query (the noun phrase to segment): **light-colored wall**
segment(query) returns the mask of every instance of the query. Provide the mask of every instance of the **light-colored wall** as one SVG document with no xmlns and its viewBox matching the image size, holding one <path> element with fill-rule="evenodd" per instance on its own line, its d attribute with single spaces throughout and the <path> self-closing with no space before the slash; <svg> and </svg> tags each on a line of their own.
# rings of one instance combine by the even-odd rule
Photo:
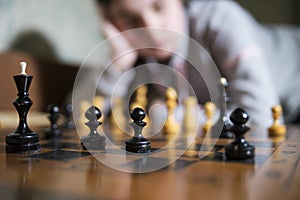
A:
<svg viewBox="0 0 300 200">
<path fill-rule="evenodd" d="M 31 52 L 39 57 L 52 59 L 69 64 L 74 64 L 81 63 L 90 50 L 103 40 L 100 30 L 100 23 L 95 2 L 92 0 L 0 0 L 0 51 L 5 51 L 13 49 L 19 49 Z"/>
<path fill-rule="evenodd" d="M 94 0 L 0 0 L 0 52 L 15 49 L 22 49 L 40 57 L 52 59 L 69 64 L 80 64 L 92 49 L 103 40 L 100 30 L 100 21 L 97 11 L 97 7 Z M 246 8 L 259 20 L 263 22 L 271 22 L 292 23 L 296 20 L 294 18 L 295 12 L 295 3 L 300 0 L 237 0 Z M 91 62 L 97 62 L 97 59 Z M 103 51 L 107 50 L 103 47 Z"/>
</svg>

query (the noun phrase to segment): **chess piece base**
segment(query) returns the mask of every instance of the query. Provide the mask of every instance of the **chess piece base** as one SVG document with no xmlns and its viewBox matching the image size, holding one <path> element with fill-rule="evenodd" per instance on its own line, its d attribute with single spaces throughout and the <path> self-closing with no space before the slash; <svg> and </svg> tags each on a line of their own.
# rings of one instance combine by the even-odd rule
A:
<svg viewBox="0 0 300 200">
<path fill-rule="evenodd" d="M 270 137 L 272 137 L 285 136 L 286 132 L 286 126 L 282 125 L 275 125 L 277 126 L 272 126 L 268 128 L 268 132 Z"/>
<path fill-rule="evenodd" d="M 125 142 L 126 144 L 126 151 L 136 153 L 145 153 L 150 152 L 151 144 L 151 142 L 147 139 L 143 138 L 139 138 L 133 137 L 133 138 Z"/>
<path fill-rule="evenodd" d="M 254 158 L 255 154 L 255 147 L 247 143 L 241 143 L 233 142 L 225 146 L 225 154 L 228 159 L 235 160 L 239 160 L 250 159 Z"/>
<path fill-rule="evenodd" d="M 48 139 L 53 138 L 57 138 L 61 136 L 62 136 L 62 131 L 59 129 L 46 129 L 45 132 L 45 137 Z"/>
<path fill-rule="evenodd" d="M 91 135 L 83 136 L 81 139 L 81 145 L 84 150 L 105 150 L 106 143 L 106 139 L 105 136 L 102 136 L 98 134 L 94 134 L 96 135 Z"/>
<path fill-rule="evenodd" d="M 24 154 L 36 152 L 40 150 L 40 143 L 39 138 L 37 133 L 29 133 L 25 135 L 21 135 L 17 133 L 12 133 L 6 136 L 6 152 L 9 153 L 13 153 Z"/>
<path fill-rule="evenodd" d="M 65 124 L 65 128 L 71 130 L 75 129 L 75 124 L 73 122 L 69 122 Z"/>
</svg>

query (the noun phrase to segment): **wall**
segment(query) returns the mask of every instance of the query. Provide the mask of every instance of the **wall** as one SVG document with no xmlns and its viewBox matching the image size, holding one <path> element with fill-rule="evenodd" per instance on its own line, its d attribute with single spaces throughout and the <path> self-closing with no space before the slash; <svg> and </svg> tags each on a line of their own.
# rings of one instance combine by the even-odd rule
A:
<svg viewBox="0 0 300 200">
<path fill-rule="evenodd" d="M 103 37 L 100 33 L 100 21 L 94 0 L 4 0 L 0 0 L 0 51 L 15 50 L 23 50 L 32 54 L 37 57 L 55 60 L 72 65 L 79 65 L 94 47 L 103 41 Z M 246 8 L 261 22 L 294 23 L 299 22 L 300 0 L 237 0 Z M 97 58 L 93 59 L 89 59 L 91 65 L 98 62 Z M 103 48 L 103 53 L 108 48 Z"/>
<path fill-rule="evenodd" d="M 300 1 L 298 0 L 239 0 L 239 3 L 252 13 L 259 21 L 267 23 L 281 23 L 296 24 L 300 24 Z"/>
</svg>

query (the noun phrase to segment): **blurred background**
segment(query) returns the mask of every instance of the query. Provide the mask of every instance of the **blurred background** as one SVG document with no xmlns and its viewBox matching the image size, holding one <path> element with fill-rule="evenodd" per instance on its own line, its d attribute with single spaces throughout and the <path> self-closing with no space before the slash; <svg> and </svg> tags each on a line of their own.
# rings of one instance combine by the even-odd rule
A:
<svg viewBox="0 0 300 200">
<path fill-rule="evenodd" d="M 96 5 L 93 0 L 25 0 L 0 0 L 0 51 L 25 51 L 39 58 L 54 60 L 64 63 L 74 65 L 80 64 L 91 49 L 96 45 L 103 40 L 99 30 L 101 22 L 98 16 Z M 300 0 L 237 0 L 240 4 L 252 13 L 257 20 L 263 23 L 277 23 L 300 24 Z"/>
<path fill-rule="evenodd" d="M 103 38 L 100 32 L 101 23 L 95 0 L 93 0 L 0 0 L 0 89 L 1 93 L 0 98 L 0 109 L 13 109 L 11 101 L 16 95 L 16 91 L 15 86 L 12 80 L 12 75 L 19 71 L 18 63 L 22 60 L 26 60 L 30 66 L 28 70 L 31 74 L 35 75 L 35 85 L 33 86 L 31 96 L 35 103 L 33 108 L 40 109 L 46 107 L 47 104 L 55 102 L 59 104 L 63 102 L 66 95 L 72 88 L 73 82 L 76 76 L 76 68 L 80 66 L 84 59 L 93 48 L 103 40 Z M 300 25 L 300 0 L 236 0 L 246 9 L 259 21 L 263 23 L 282 23 L 296 25 Z M 89 59 L 88 66 L 97 63 L 97 59 Z"/>
</svg>

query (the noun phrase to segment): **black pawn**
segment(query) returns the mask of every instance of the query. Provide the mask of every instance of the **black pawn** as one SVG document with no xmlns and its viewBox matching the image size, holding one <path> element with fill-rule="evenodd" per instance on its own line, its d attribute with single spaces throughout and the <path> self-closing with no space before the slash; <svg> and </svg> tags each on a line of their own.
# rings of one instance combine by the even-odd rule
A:
<svg viewBox="0 0 300 200">
<path fill-rule="evenodd" d="M 64 128 L 72 130 L 73 129 L 75 129 L 75 125 L 72 117 L 73 109 L 72 105 L 70 104 L 68 104 L 64 106 L 63 110 L 63 114 L 65 118 L 64 124 Z"/>
<path fill-rule="evenodd" d="M 50 128 L 49 128 L 45 130 L 46 137 L 47 139 L 60 137 L 62 135 L 62 131 L 63 130 L 59 129 L 57 122 L 60 116 L 59 115 L 59 107 L 56 105 L 52 104 L 48 106 L 47 109 L 49 113 L 48 118 L 50 121 Z"/>
<path fill-rule="evenodd" d="M 88 135 L 81 138 L 81 145 L 83 149 L 92 150 L 105 150 L 106 143 L 106 139 L 105 136 L 100 135 L 97 131 L 98 126 L 102 124 L 102 122 L 97 121 L 101 118 L 102 114 L 99 108 L 95 107 L 96 106 L 92 106 L 85 112 L 85 116 L 89 121 L 85 123 L 90 129 L 90 131 Z"/>
<path fill-rule="evenodd" d="M 137 107 L 131 112 L 130 116 L 133 121 L 130 124 L 134 131 L 134 135 L 132 139 L 126 141 L 126 151 L 136 153 L 145 153 L 150 152 L 151 144 L 151 142 L 147 139 L 143 137 L 142 132 L 143 128 L 147 125 L 145 124 L 147 123 L 142 120 L 146 117 L 145 111 L 142 109 L 138 107 Z"/>
<path fill-rule="evenodd" d="M 13 104 L 18 112 L 19 118 L 19 124 L 16 130 L 12 133 L 6 136 L 6 153 L 30 153 L 35 152 L 40 150 L 40 143 L 38 134 L 31 131 L 27 124 L 27 115 L 29 110 L 33 103 L 29 97 L 28 91 L 33 77 L 28 75 L 22 75 L 15 75 L 14 78 L 15 83 L 18 90 L 17 98 L 14 100 Z"/>
<path fill-rule="evenodd" d="M 234 110 L 230 116 L 230 120 L 231 120 L 233 124 L 231 127 L 231 131 L 235 134 L 235 138 L 233 142 L 225 146 L 225 154 L 228 159 L 239 160 L 247 159 L 251 159 L 254 158 L 255 154 L 255 147 L 251 145 L 245 140 L 244 135 L 246 132 L 250 130 L 250 129 L 246 124 L 249 119 L 249 116 L 247 112 L 240 108 L 238 108 Z"/>
</svg>

